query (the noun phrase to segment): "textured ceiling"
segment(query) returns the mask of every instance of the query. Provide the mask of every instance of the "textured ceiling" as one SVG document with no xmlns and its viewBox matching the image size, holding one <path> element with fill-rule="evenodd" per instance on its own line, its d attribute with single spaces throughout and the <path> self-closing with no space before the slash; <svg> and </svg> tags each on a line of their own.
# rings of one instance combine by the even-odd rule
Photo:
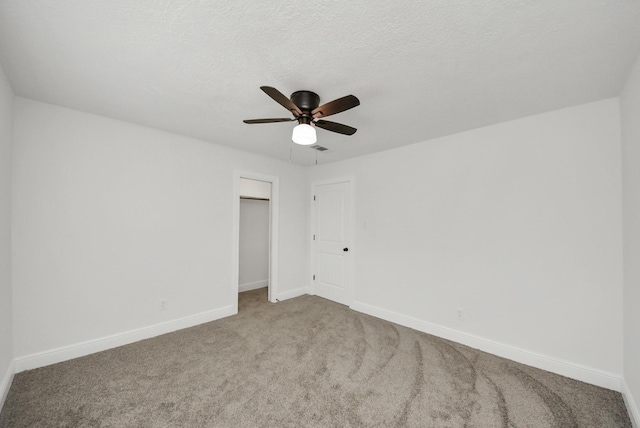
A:
<svg viewBox="0 0 640 428">
<path fill-rule="evenodd" d="M 386 0 L 331 0 L 311 2 L 288 0 L 215 0 L 205 1 L 180 0 L 0 0 L 0 63 L 18 95 L 288 160 L 292 123 L 249 125 L 242 123 L 243 118 L 286 117 L 288 112 L 259 90 L 260 85 L 274 86 L 287 95 L 302 88 L 318 92 L 322 103 L 352 93 L 360 99 L 361 106 L 327 119 L 358 127 L 358 133 L 349 137 L 318 129 L 318 143 L 331 149 L 318 155 L 323 163 L 396 147 L 507 120 L 618 95 L 625 78 L 640 50 L 640 0 L 491 0 L 390 2 Z M 292 161 L 307 165 L 313 163 L 316 151 L 296 145 Z"/>
</svg>

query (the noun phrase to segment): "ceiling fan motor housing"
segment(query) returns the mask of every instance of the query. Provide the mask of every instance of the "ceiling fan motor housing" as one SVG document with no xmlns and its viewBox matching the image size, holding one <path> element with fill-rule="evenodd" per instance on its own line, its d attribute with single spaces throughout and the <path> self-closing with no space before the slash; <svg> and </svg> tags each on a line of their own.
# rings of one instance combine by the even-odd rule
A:
<svg viewBox="0 0 640 428">
<path fill-rule="evenodd" d="M 320 97 L 315 93 L 311 91 L 301 90 L 293 93 L 290 98 L 293 103 L 300 108 L 303 113 L 308 113 L 318 107 L 320 102 Z"/>
</svg>

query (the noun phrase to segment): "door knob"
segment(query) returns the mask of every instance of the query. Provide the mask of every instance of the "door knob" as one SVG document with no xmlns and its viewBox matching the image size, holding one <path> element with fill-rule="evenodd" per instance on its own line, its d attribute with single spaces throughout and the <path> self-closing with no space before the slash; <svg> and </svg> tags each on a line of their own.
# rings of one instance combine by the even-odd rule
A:
<svg viewBox="0 0 640 428">
<path fill-rule="evenodd" d="M 350 249 L 346 247 L 344 248 L 343 249 L 344 252 L 348 252 L 349 250 Z"/>
</svg>

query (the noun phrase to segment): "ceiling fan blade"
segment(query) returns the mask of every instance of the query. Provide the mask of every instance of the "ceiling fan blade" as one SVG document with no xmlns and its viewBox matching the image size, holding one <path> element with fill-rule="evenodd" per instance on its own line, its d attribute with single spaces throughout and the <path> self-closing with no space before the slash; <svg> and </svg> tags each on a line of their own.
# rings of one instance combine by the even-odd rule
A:
<svg viewBox="0 0 640 428">
<path fill-rule="evenodd" d="M 293 121 L 297 119 L 291 118 L 269 118 L 267 119 L 259 119 L 243 120 L 244 123 L 251 124 L 269 123 L 286 122 Z"/>
<path fill-rule="evenodd" d="M 261 86 L 260 89 L 262 90 L 273 99 L 295 115 L 296 117 L 302 114 L 302 111 L 287 97 L 275 88 L 267 86 Z"/>
<path fill-rule="evenodd" d="M 357 130 L 357 129 L 346 125 L 334 122 L 322 120 L 313 121 L 316 126 L 326 130 L 346 135 L 353 135 Z"/>
<path fill-rule="evenodd" d="M 311 113 L 314 118 L 319 118 L 329 116 L 352 108 L 360 105 L 358 98 L 352 95 L 348 95 L 346 96 L 327 103 L 318 107 L 314 109 Z"/>
</svg>

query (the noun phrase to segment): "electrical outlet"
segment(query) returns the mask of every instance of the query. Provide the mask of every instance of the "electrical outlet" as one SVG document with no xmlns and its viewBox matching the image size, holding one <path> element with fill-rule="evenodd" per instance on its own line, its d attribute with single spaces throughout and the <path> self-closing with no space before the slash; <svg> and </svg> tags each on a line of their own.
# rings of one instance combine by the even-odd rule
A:
<svg viewBox="0 0 640 428">
<path fill-rule="evenodd" d="M 464 309 L 459 307 L 457 308 L 456 309 L 456 318 L 459 320 L 464 320 Z"/>
<path fill-rule="evenodd" d="M 159 310 L 162 311 L 166 311 L 168 308 L 168 304 L 167 299 L 161 299 L 159 305 Z"/>
</svg>

